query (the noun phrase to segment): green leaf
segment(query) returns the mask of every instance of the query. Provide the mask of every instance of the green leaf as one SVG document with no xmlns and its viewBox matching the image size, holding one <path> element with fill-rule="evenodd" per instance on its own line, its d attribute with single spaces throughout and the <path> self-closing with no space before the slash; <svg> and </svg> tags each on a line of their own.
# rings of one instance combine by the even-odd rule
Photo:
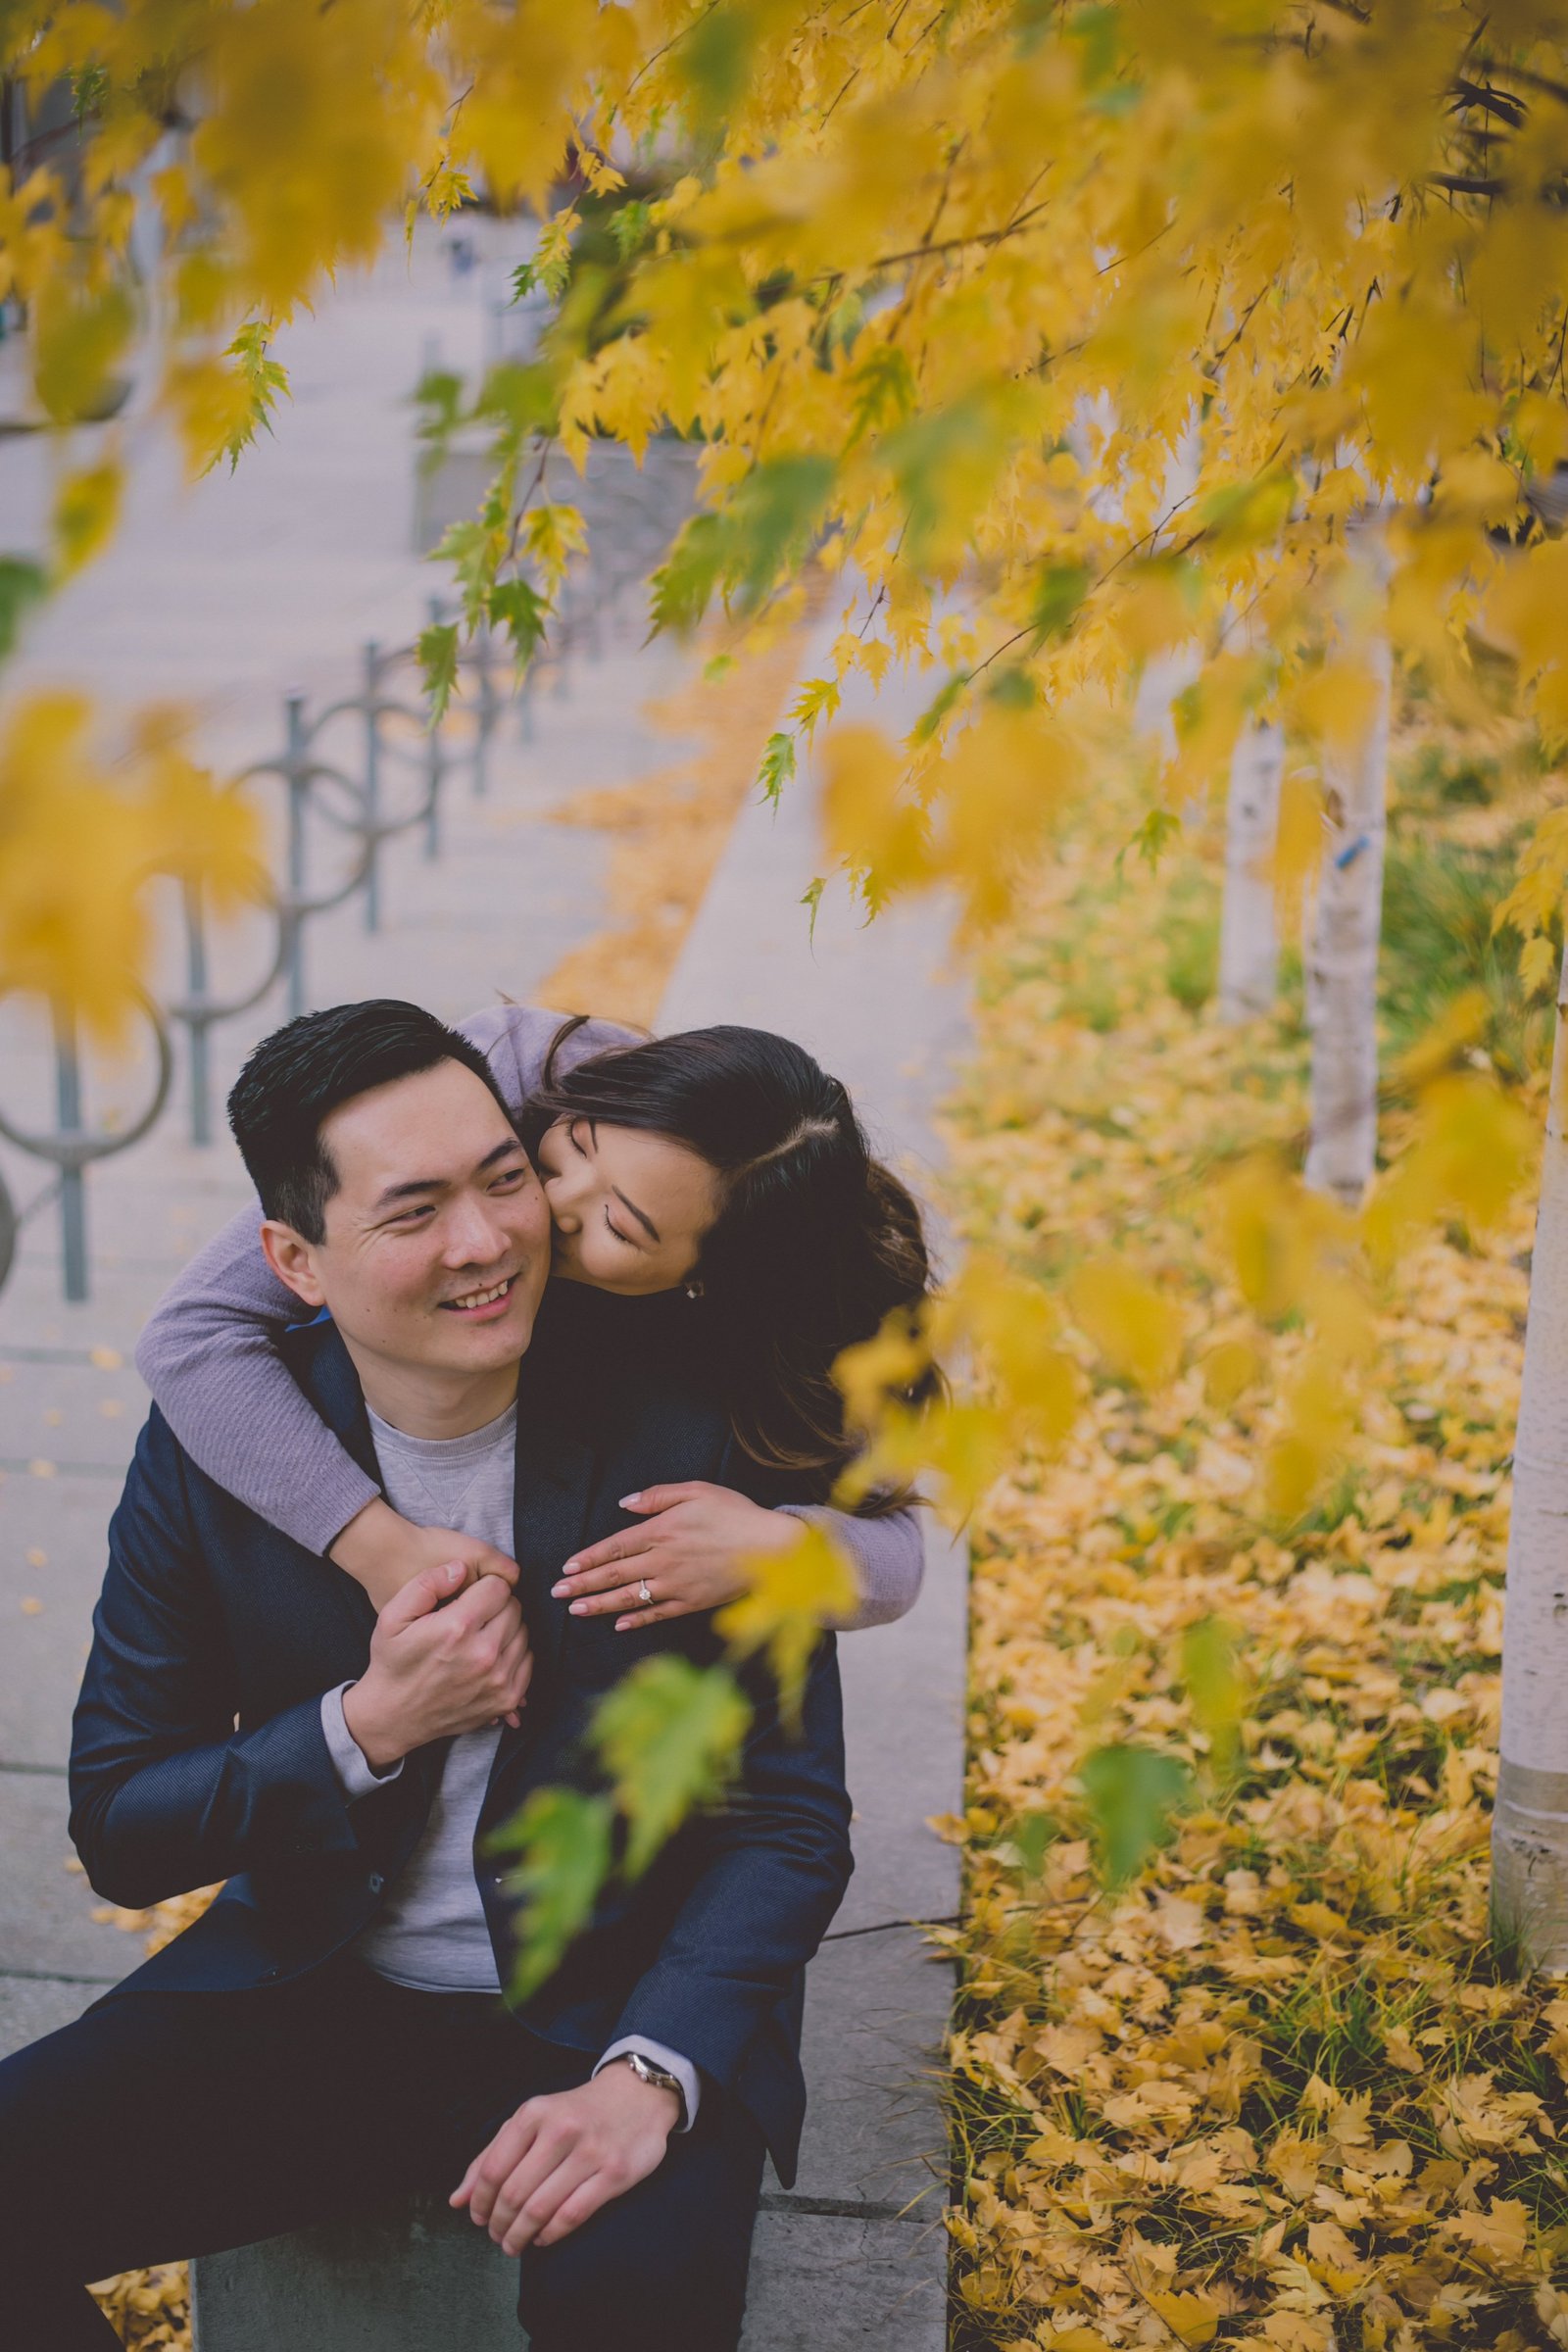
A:
<svg viewBox="0 0 1568 2352">
<path fill-rule="evenodd" d="M 837 300 L 825 314 L 822 330 L 822 341 L 825 352 L 830 355 L 836 348 L 851 349 L 864 324 L 865 313 L 863 300 L 858 290 L 852 288 Z"/>
<path fill-rule="evenodd" d="M 507 555 L 510 533 L 505 521 L 470 519 L 451 525 L 430 559 L 450 563 L 463 597 L 466 623 L 471 630 L 485 613 L 501 561 Z"/>
<path fill-rule="evenodd" d="M 723 509 L 692 517 L 678 535 L 663 565 L 652 576 L 653 630 L 690 631 L 702 617 L 716 589 L 722 588 L 726 600 L 749 612 L 760 604 L 781 571 L 801 561 L 817 527 L 836 475 L 832 459 L 800 454 L 760 465 L 739 484 Z"/>
<path fill-rule="evenodd" d="M 751 1709 L 730 1675 L 721 1667 L 699 1668 L 678 1654 L 666 1653 L 643 1660 L 607 1692 L 596 1711 L 589 1735 L 613 1785 L 614 1800 L 630 1827 L 624 1866 L 629 1877 L 638 1877 L 695 1807 L 716 1800 L 732 1777 L 751 1718 Z"/>
<path fill-rule="evenodd" d="M 757 34 L 747 12 L 718 5 L 700 17 L 674 56 L 675 72 L 694 101 L 694 113 L 700 129 L 712 130 L 731 115 L 747 91 Z"/>
<path fill-rule="evenodd" d="M 454 370 L 434 369 L 421 378 L 413 396 L 416 412 L 416 434 L 421 446 L 420 466 L 422 471 L 431 471 L 444 456 L 452 434 L 464 420 L 465 378 Z"/>
<path fill-rule="evenodd" d="M 916 719 L 910 733 L 910 744 L 920 744 L 930 741 L 938 731 L 943 720 L 956 705 L 970 682 L 970 672 L 957 672 L 951 676 Z"/>
<path fill-rule="evenodd" d="M 1082 78 L 1086 86 L 1092 89 L 1108 79 L 1115 71 L 1121 35 L 1120 13 L 1116 6 L 1091 5 L 1076 10 L 1066 21 L 1066 36 L 1080 46 Z"/>
<path fill-rule="evenodd" d="M 905 556 L 918 565 L 987 501 L 1012 442 L 1018 411 L 1018 387 L 994 383 L 979 386 L 943 408 L 917 413 L 884 439 L 879 455 L 891 469 L 906 514 Z"/>
<path fill-rule="evenodd" d="M 459 664 L 458 640 L 459 632 L 456 622 L 426 626 L 418 639 L 416 649 L 425 693 L 430 703 L 432 723 L 439 722 L 447 710 L 457 683 Z"/>
<path fill-rule="evenodd" d="M 1152 1852 L 1169 1838 L 1173 1816 L 1192 1793 L 1193 1774 L 1180 1757 L 1133 1743 L 1100 1747 L 1087 1756 L 1078 1771 L 1093 1822 L 1102 1877 L 1110 1887 L 1121 1886 L 1138 1875 Z"/>
<path fill-rule="evenodd" d="M 799 903 L 809 909 L 808 944 L 814 944 L 814 931 L 821 902 L 827 883 L 827 876 L 818 876 L 813 878 Z"/>
<path fill-rule="evenodd" d="M 521 674 L 543 638 L 552 608 L 549 601 L 527 582 L 514 580 L 497 584 L 490 592 L 488 610 L 492 626 L 505 628 L 511 639 L 516 670 Z"/>
<path fill-rule="evenodd" d="M 1118 880 L 1122 875 L 1124 862 L 1129 854 L 1137 854 L 1152 871 L 1156 871 L 1166 846 L 1182 831 L 1181 819 L 1168 809 L 1156 808 L 1149 811 L 1115 857 L 1114 867 Z"/>
<path fill-rule="evenodd" d="M 510 1988 L 514 2000 L 526 2000 L 556 1970 L 574 1936 L 587 1924 L 611 1869 L 612 1813 L 608 1799 L 562 1788 L 535 1788 L 518 1816 L 491 1838 L 494 1849 L 518 1852 L 522 1858 L 508 1880 L 508 1889 L 521 1898 L 518 1921 L 519 1940 Z"/>
<path fill-rule="evenodd" d="M 789 732 L 775 731 L 767 738 L 760 766 L 758 780 L 765 800 L 776 807 L 785 783 L 794 778 L 796 771 L 796 748 L 793 736 Z"/>
<path fill-rule="evenodd" d="M 701 620 L 718 581 L 725 544 L 720 516 L 706 513 L 691 516 L 677 535 L 664 562 L 651 576 L 650 612 L 653 632 L 688 633 Z"/>
<path fill-rule="evenodd" d="M 1004 709 L 1022 710 L 1034 709 L 1039 698 L 1035 680 L 1028 670 L 1016 664 L 1007 664 L 991 673 L 986 692 L 991 702 Z"/>
<path fill-rule="evenodd" d="M 800 455 L 771 461 L 755 468 L 737 487 L 724 517 L 730 539 L 725 552 L 726 582 L 747 606 L 759 603 L 784 567 L 804 556 L 831 492 L 836 470 L 833 461 L 825 456 Z"/>
<path fill-rule="evenodd" d="M 496 418 L 519 436 L 534 433 L 550 436 L 555 430 L 559 413 L 558 371 L 543 362 L 505 361 L 490 368 L 483 379 L 474 410 L 475 416 Z"/>
<path fill-rule="evenodd" d="M 536 290 L 542 290 L 553 300 L 559 300 L 570 277 L 572 261 L 572 238 L 580 222 L 575 208 L 568 207 L 563 214 L 552 217 L 542 224 L 535 253 L 514 271 L 512 301 L 517 303 Z"/>
<path fill-rule="evenodd" d="M 628 199 L 610 215 L 608 225 L 621 262 L 629 261 L 649 239 L 652 226 L 651 207 L 646 200 Z"/>
<path fill-rule="evenodd" d="M 1238 1629 L 1219 1617 L 1210 1616 L 1185 1629 L 1181 1645 L 1181 1675 L 1197 1721 L 1208 1738 L 1211 1762 L 1216 1773 L 1228 1775 L 1237 1761 L 1245 1703 L 1245 1687 L 1237 1666 Z"/>
<path fill-rule="evenodd" d="M 70 77 L 74 115 L 78 128 L 83 127 L 89 117 L 99 114 L 107 102 L 112 88 L 107 69 L 101 63 L 93 62 L 82 67 Z"/>
<path fill-rule="evenodd" d="M 1017 1816 L 1008 1824 L 1005 1836 L 991 1848 L 993 1854 L 1005 1865 L 1020 1870 L 1028 1879 L 1039 1879 L 1046 1855 L 1060 1834 L 1060 1828 L 1054 1816 L 1048 1812 L 1035 1810 Z"/>
<path fill-rule="evenodd" d="M 1091 575 L 1085 565 L 1068 564 L 1048 565 L 1041 574 L 1031 606 L 1030 624 L 1041 643 L 1065 635 L 1089 588 Z"/>
<path fill-rule="evenodd" d="M 0 555 L 0 660 L 4 660 L 14 649 L 25 614 L 33 607 L 43 601 L 47 587 L 47 576 L 42 566 L 30 559 Z"/>
<path fill-rule="evenodd" d="M 857 397 L 848 446 L 853 449 L 867 435 L 905 423 L 917 406 L 918 390 L 912 369 L 904 351 L 896 345 L 881 345 L 870 351 L 849 378 Z"/>
</svg>

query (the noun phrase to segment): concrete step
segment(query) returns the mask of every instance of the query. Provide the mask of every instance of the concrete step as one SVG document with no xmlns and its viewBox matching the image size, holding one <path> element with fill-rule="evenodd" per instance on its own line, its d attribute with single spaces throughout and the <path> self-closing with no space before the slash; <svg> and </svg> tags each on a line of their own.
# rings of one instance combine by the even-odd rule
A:
<svg viewBox="0 0 1568 2352">
<path fill-rule="evenodd" d="M 142 1960 L 143 1939 L 92 1917 L 99 1904 L 81 1874 L 72 1868 L 67 1783 L 63 1774 L 0 1770 L 0 1849 L 7 1857 L 6 1902 L 0 1916 L 0 1978 L 55 1979 L 74 1985 L 106 1989 Z"/>
</svg>

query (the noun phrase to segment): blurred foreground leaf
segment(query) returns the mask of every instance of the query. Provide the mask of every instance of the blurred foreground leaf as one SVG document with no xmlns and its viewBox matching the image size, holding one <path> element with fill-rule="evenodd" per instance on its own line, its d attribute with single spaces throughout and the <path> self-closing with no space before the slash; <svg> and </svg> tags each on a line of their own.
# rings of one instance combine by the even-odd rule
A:
<svg viewBox="0 0 1568 2352">
<path fill-rule="evenodd" d="M 586 1924 L 611 1868 L 612 1809 L 608 1799 L 562 1788 L 535 1788 L 517 1818 L 495 1835 L 492 1842 L 497 1851 L 515 1851 L 522 1857 L 509 1879 L 509 1889 L 521 1897 L 520 1936 L 511 1987 L 514 1998 L 524 2001 L 554 1973 L 572 1939 Z"/>
<path fill-rule="evenodd" d="M 719 1797 L 734 1771 L 752 1711 L 723 1667 L 701 1669 L 679 1655 L 666 1654 L 644 1659 L 606 1694 L 594 1718 L 591 1737 L 613 1783 L 615 1802 L 630 1826 L 624 1865 L 629 1877 L 639 1877 L 662 1846 L 694 1809 Z"/>
<path fill-rule="evenodd" d="M 1077 1773 L 1086 1793 L 1093 1822 L 1102 1876 L 1110 1888 L 1119 1887 L 1135 1878 L 1151 1855 L 1168 1838 L 1174 1817 L 1192 1791 L 1192 1771 L 1178 1756 L 1138 1744 L 1113 1744 L 1095 1749 L 1084 1760 Z"/>
</svg>

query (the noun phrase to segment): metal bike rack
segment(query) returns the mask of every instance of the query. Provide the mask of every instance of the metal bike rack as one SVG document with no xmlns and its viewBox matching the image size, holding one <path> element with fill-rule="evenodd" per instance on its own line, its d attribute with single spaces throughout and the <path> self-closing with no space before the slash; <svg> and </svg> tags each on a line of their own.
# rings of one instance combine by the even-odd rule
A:
<svg viewBox="0 0 1568 2352">
<path fill-rule="evenodd" d="M 91 1163 L 128 1149 L 153 1127 L 168 1101 L 174 1060 L 166 1024 L 152 1000 L 138 988 L 131 997 L 150 1026 L 156 1046 L 157 1069 L 152 1096 L 138 1117 L 122 1129 L 93 1129 L 85 1123 L 79 1031 L 74 1013 L 59 1003 L 52 1006 L 58 1125 L 52 1134 L 24 1129 L 0 1109 L 0 1136 L 18 1149 L 58 1168 L 65 1298 L 75 1303 L 87 1298 L 85 1171 Z M 6 1232 L 0 1243 L 0 1282 L 9 1270 L 15 1246 L 16 1216 L 7 1193 L 4 1203 Z"/>
</svg>

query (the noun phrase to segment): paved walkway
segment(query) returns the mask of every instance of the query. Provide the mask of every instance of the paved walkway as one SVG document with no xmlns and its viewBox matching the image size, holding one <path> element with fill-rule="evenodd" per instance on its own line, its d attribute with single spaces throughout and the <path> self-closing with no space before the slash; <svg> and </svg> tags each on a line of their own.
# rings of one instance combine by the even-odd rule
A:
<svg viewBox="0 0 1568 2352">
<path fill-rule="evenodd" d="M 114 555 L 47 617 L 7 685 L 74 681 L 113 703 L 171 693 L 196 705 L 210 754 L 237 761 L 277 748 L 277 691 L 298 682 L 320 698 L 352 686 L 359 640 L 411 635 L 434 574 L 411 556 L 408 394 L 433 333 L 450 361 L 477 357 L 484 332 L 474 277 L 455 280 L 435 249 L 419 250 L 407 285 L 393 271 L 336 301 L 295 337 L 296 409 L 232 481 L 212 479 L 181 502 L 156 446 L 139 450 L 126 530 Z M 0 1307 L 0 2051 L 63 2024 L 141 1956 L 68 1866 L 65 1778 L 70 1716 L 104 1559 L 105 1529 L 146 1402 L 129 1358 L 144 1316 L 178 1265 L 247 1196 L 231 1147 L 191 1148 L 180 1091 L 155 1135 L 90 1178 L 91 1299 L 64 1305 L 53 1210 L 32 1218 Z M 760 2232 L 749 2352 L 832 2352 L 855 2343 L 920 2352 L 942 2343 L 942 2135 L 931 2072 L 946 2006 L 946 1977 L 905 1923 L 956 1909 L 956 1861 L 921 1826 L 958 1800 L 962 1679 L 962 1574 L 948 1545 L 935 1542 L 928 1594 L 906 1625 L 845 1643 L 858 1871 L 833 1939 L 812 1971 L 808 2034 L 814 2108 L 802 2179 L 790 2196 L 772 2188 Z M 368 938 L 353 907 L 316 925 L 310 947 L 314 1001 L 411 993 L 453 1018 L 503 991 L 520 998 L 603 917 L 604 842 L 547 820 L 566 794 L 667 764 L 673 750 L 639 714 L 680 672 L 670 651 L 618 649 L 538 703 L 532 743 L 506 728 L 483 803 L 458 789 L 438 864 L 411 839 L 387 853 L 383 932 Z M 930 1111 L 962 1027 L 956 991 L 935 975 L 943 927 L 929 906 L 860 931 L 844 908 L 826 907 L 811 954 L 798 898 L 813 868 L 808 787 L 778 816 L 747 810 L 672 982 L 662 1025 L 739 1017 L 800 1034 L 852 1085 L 895 1156 L 928 1156 Z M 43 1043 L 16 1008 L 0 1011 L 0 1065 L 9 1108 L 42 1107 Z M 0 505 L 22 527 L 42 495 L 40 454 L 29 442 L 0 441 Z M 277 998 L 219 1035 L 215 1095 L 280 1010 Z M 38 1165 L 0 1151 L 0 1165 L 22 1200 L 41 1189 Z M 255 946 L 239 933 L 223 952 L 236 970 Z"/>
<path fill-rule="evenodd" d="M 932 1524 L 925 1590 L 915 1610 L 896 1627 L 847 1637 L 841 1643 L 857 1872 L 830 1936 L 808 1975 L 806 2042 L 809 2102 L 800 2177 L 791 2193 L 770 2182 L 755 2242 L 752 2304 L 743 2352 L 834 2352 L 859 2345 L 895 2352 L 939 2352 L 946 2341 L 946 2136 L 940 2107 L 940 2047 L 951 1999 L 951 1971 L 910 1923 L 954 1917 L 959 1905 L 958 1856 L 925 1828 L 930 1815 L 961 1809 L 967 1552 Z M 964 999 L 948 964 L 949 910 L 933 901 L 894 909 L 867 927 L 840 885 L 825 895 L 812 939 L 801 898 L 820 864 L 809 774 L 773 810 L 758 803 L 743 811 L 665 995 L 660 1024 L 664 1031 L 727 1019 L 794 1034 L 851 1088 L 879 1151 L 922 1191 L 936 1161 L 932 1119 L 965 1041 Z M 890 690 L 877 716 L 891 726 L 911 716 Z"/>
</svg>

